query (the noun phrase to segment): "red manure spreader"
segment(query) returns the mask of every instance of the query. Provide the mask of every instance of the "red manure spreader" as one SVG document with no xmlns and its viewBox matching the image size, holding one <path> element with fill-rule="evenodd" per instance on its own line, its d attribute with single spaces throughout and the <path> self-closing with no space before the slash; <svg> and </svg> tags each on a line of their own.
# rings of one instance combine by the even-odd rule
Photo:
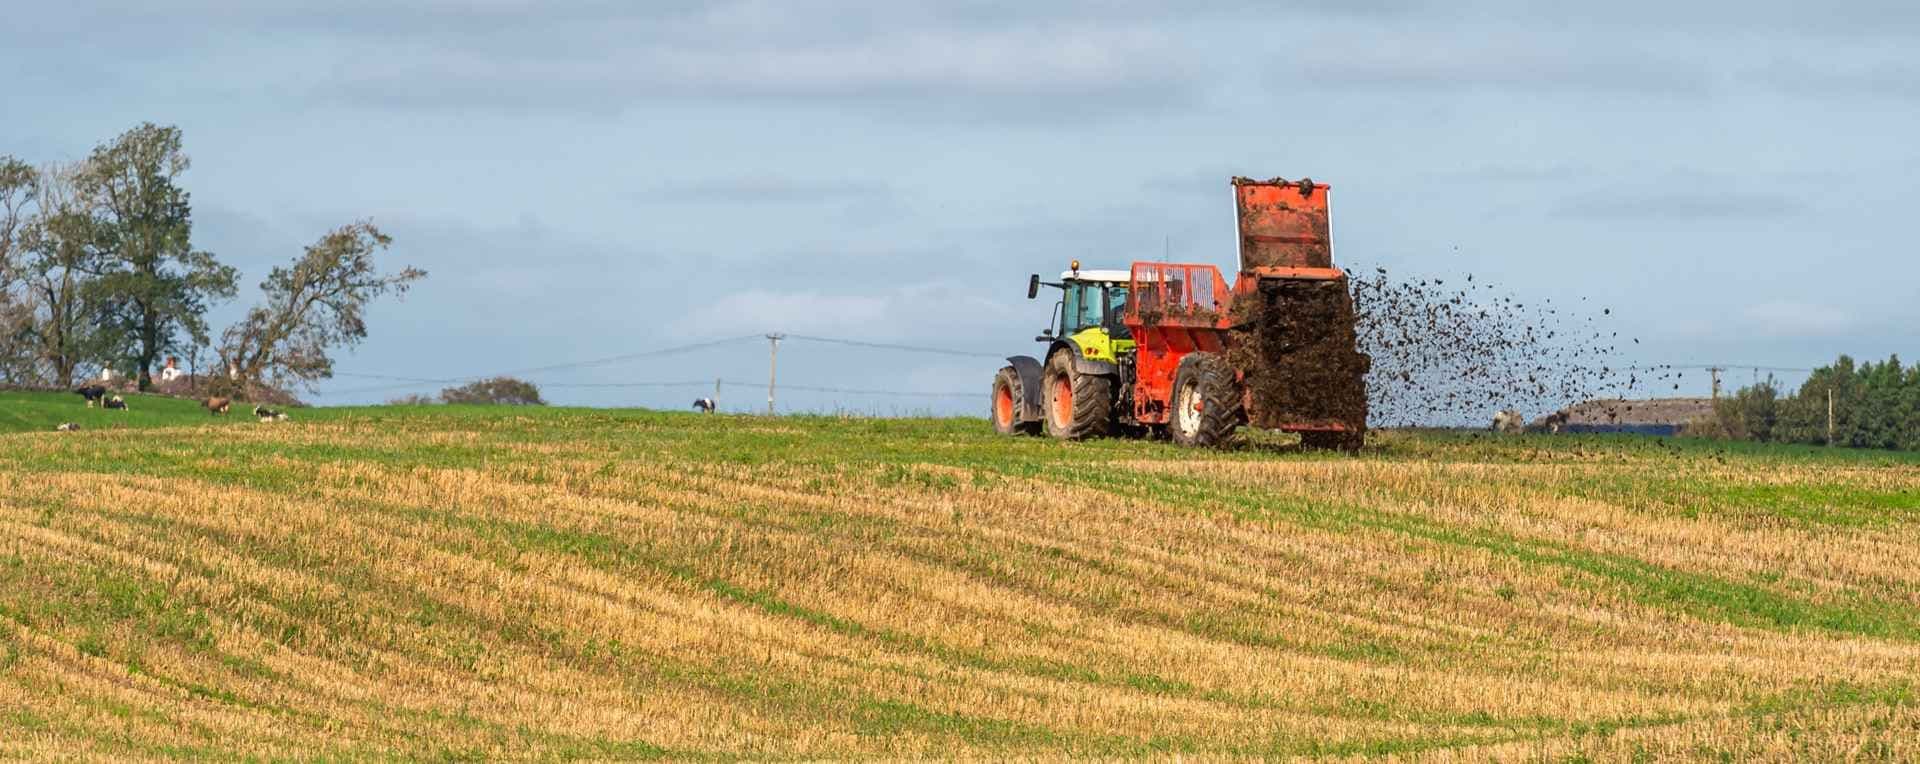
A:
<svg viewBox="0 0 1920 764">
<path fill-rule="evenodd" d="M 1077 260 L 1053 283 L 1031 276 L 1027 296 L 1035 299 L 1043 286 L 1061 290 L 1048 329 L 1035 339 L 1047 345 L 1043 357 L 1013 356 L 994 378 L 990 414 L 997 431 L 1008 435 L 1041 433 L 1068 440 L 1113 435 L 1166 436 L 1183 445 L 1220 446 L 1232 443 L 1240 426 L 1300 433 L 1305 448 L 1358 450 L 1364 442 L 1367 411 L 1365 379 L 1370 359 L 1356 349 L 1355 317 L 1346 274 L 1332 264 L 1326 185 L 1307 181 L 1233 179 L 1239 243 L 1237 275 L 1230 289 L 1215 265 L 1136 261 L 1126 270 L 1083 270 Z"/>
</svg>

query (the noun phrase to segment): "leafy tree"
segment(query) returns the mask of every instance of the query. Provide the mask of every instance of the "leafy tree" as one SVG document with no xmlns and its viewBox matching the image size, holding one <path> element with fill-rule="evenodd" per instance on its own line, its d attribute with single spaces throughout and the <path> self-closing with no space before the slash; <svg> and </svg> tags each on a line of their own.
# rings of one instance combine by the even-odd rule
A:
<svg viewBox="0 0 1920 764">
<path fill-rule="evenodd" d="M 21 340 L 25 329 L 31 322 L 31 305 L 17 289 L 19 274 L 16 254 L 20 248 L 23 225 L 37 201 L 37 174 L 31 166 L 11 156 L 0 155 L 0 378 L 10 382 L 30 381 L 35 365 L 32 353 Z"/>
<path fill-rule="evenodd" d="M 0 155 L 0 286 L 6 285 L 5 272 L 12 263 L 21 227 L 38 198 L 38 174 L 33 167 L 12 156 Z"/>
<path fill-rule="evenodd" d="M 151 388 L 151 369 L 162 355 L 183 348 L 181 333 L 196 346 L 209 342 L 203 315 L 213 301 L 230 299 L 236 292 L 237 271 L 218 262 L 212 253 L 194 250 L 191 244 L 191 212 L 189 194 L 175 181 L 191 164 L 183 151 L 179 128 L 145 123 L 94 149 L 80 177 L 83 192 L 98 200 L 101 214 L 94 241 L 99 259 L 99 281 L 107 324 L 128 337 L 141 390 Z"/>
<path fill-rule="evenodd" d="M 384 275 L 377 270 L 374 255 L 389 248 L 392 239 L 364 220 L 337 229 L 323 236 L 289 267 L 275 268 L 261 285 L 266 301 L 223 334 L 220 356 L 243 384 L 250 387 L 265 383 L 280 385 L 299 383 L 307 385 L 332 376 L 332 349 L 356 345 L 368 335 L 363 312 L 370 301 L 389 293 L 403 295 L 413 282 L 426 276 L 425 271 L 410 267 Z"/>
<path fill-rule="evenodd" d="M 50 165 L 37 173 L 38 212 L 25 227 L 19 273 L 27 316 L 17 335 L 21 346 L 46 373 L 45 379 L 63 387 L 72 386 L 79 368 L 125 352 L 127 336 L 102 328 L 100 281 L 96 275 L 99 259 L 93 245 L 97 233 L 96 200 L 82 194 L 78 181 L 83 169 L 75 165 Z"/>
<path fill-rule="evenodd" d="M 1780 404 L 1778 390 L 1770 377 L 1766 382 L 1741 389 L 1728 398 L 1716 402 L 1716 412 L 1722 422 L 1723 430 L 1738 438 L 1766 441 L 1772 440 L 1779 417 Z"/>
<path fill-rule="evenodd" d="M 1829 443 L 1829 409 L 1831 404 L 1831 444 L 1859 448 L 1920 450 L 1920 367 L 1904 366 L 1896 355 L 1881 363 L 1860 363 L 1843 354 L 1833 365 L 1816 369 L 1794 395 L 1781 397 L 1771 381 L 1741 390 L 1716 405 L 1714 421 L 1691 431 L 1711 436 L 1788 443 L 1821 444 Z"/>
<path fill-rule="evenodd" d="M 441 392 L 440 397 L 446 404 L 511 405 L 546 405 L 537 387 L 531 383 L 517 378 L 501 376 L 477 381 L 459 387 L 447 388 Z"/>
</svg>

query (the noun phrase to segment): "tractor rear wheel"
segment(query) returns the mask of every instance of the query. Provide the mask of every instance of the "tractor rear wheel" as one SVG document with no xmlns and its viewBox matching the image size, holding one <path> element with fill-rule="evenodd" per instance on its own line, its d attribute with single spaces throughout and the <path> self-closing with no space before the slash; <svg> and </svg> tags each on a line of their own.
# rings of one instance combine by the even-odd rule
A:
<svg viewBox="0 0 1920 764">
<path fill-rule="evenodd" d="M 1036 433 L 1040 423 L 1020 420 L 1020 414 L 1024 406 L 1024 391 L 1017 371 L 1010 365 L 999 370 L 994 379 L 990 408 L 990 415 L 995 430 L 998 434 L 1009 436 Z"/>
<path fill-rule="evenodd" d="M 1113 423 L 1113 393 L 1112 380 L 1104 376 L 1079 372 L 1070 350 L 1064 350 L 1051 355 L 1043 375 L 1045 432 L 1056 438 L 1076 440 L 1109 434 Z"/>
<path fill-rule="evenodd" d="M 1176 372 L 1172 398 L 1172 411 L 1167 428 L 1173 442 L 1185 446 L 1221 447 L 1233 444 L 1236 429 L 1245 420 L 1243 394 L 1234 370 L 1222 355 L 1208 352 L 1193 352 L 1183 358 Z"/>
</svg>

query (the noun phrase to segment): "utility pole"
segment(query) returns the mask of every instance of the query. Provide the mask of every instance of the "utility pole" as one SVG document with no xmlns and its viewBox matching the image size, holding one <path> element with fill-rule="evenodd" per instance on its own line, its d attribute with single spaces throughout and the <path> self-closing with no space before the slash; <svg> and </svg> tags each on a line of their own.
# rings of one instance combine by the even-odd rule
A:
<svg viewBox="0 0 1920 764">
<path fill-rule="evenodd" d="M 767 402 L 768 408 L 767 412 L 770 416 L 775 414 L 775 399 L 778 343 L 786 336 L 781 333 L 770 333 L 764 336 L 770 341 L 769 376 Z"/>
<path fill-rule="evenodd" d="M 712 398 L 713 408 L 709 413 L 714 413 L 717 409 L 721 394 L 722 378 L 716 378 L 715 383 L 715 391 Z"/>
<path fill-rule="evenodd" d="M 1831 386 L 1827 390 L 1827 446 L 1832 448 L 1834 441 L 1835 426 L 1834 423 L 1834 409 L 1833 392 Z"/>
<path fill-rule="evenodd" d="M 1707 368 L 1711 376 L 1712 398 L 1717 401 L 1721 394 L 1721 386 L 1720 375 L 1724 368 L 1715 366 Z"/>
</svg>

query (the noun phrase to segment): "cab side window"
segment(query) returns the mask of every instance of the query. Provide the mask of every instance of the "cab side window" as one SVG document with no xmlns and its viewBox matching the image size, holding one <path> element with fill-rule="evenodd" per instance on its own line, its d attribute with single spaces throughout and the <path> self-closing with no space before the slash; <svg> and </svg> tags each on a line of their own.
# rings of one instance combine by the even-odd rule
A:
<svg viewBox="0 0 1920 764">
<path fill-rule="evenodd" d="M 1106 298 L 1108 303 L 1109 329 L 1111 336 L 1117 339 L 1131 339 L 1130 331 L 1124 323 L 1128 300 L 1128 289 L 1123 286 L 1114 286 L 1106 290 Z"/>
</svg>

